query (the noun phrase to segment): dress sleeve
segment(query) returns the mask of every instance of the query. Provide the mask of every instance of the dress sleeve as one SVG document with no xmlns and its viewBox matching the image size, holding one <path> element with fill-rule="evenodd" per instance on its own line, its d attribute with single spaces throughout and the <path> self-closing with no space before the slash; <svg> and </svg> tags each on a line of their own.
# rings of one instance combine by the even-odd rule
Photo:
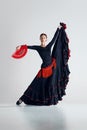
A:
<svg viewBox="0 0 87 130">
<path fill-rule="evenodd" d="M 32 45 L 27 45 L 28 50 L 29 49 L 38 50 L 39 48 L 39 46 L 38 45 L 34 45 L 30 46 Z"/>
<path fill-rule="evenodd" d="M 51 47 L 56 41 L 58 37 L 59 33 L 59 30 L 61 29 L 57 28 L 55 33 L 51 41 L 48 43 L 47 47 Z"/>
</svg>

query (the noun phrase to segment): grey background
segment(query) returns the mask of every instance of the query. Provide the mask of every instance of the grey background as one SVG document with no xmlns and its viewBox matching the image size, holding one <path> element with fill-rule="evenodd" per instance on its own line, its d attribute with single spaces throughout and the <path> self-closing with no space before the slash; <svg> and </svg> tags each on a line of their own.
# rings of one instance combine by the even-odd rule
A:
<svg viewBox="0 0 87 130">
<path fill-rule="evenodd" d="M 51 40 L 57 27 L 59 26 L 59 22 L 64 22 L 68 25 L 66 31 L 70 40 L 69 47 L 70 45 L 71 53 L 71 57 L 69 61 L 70 71 L 71 71 L 70 80 L 69 84 L 68 84 L 66 92 L 67 94 L 63 99 L 63 103 L 87 103 L 87 79 L 86 81 L 87 75 L 86 76 L 87 68 L 87 63 L 86 59 L 87 49 L 86 37 L 87 33 L 87 13 L 86 15 L 87 9 L 87 4 L 86 0 L 65 0 L 67 1 L 61 0 L 43 0 L 45 1 L 39 0 L 5 0 L 0 0 L 0 103 L 3 104 L 11 103 L 15 103 L 16 101 L 22 94 L 26 89 L 33 79 L 37 73 L 39 69 L 42 62 L 37 52 L 37 51 L 29 49 L 27 55 L 23 58 L 19 60 L 11 58 L 12 53 L 15 51 L 16 46 L 23 44 L 34 45 L 39 45 L 40 44 L 39 37 L 40 33 L 44 32 L 47 33 L 48 37 L 48 41 L 47 43 Z"/>
</svg>

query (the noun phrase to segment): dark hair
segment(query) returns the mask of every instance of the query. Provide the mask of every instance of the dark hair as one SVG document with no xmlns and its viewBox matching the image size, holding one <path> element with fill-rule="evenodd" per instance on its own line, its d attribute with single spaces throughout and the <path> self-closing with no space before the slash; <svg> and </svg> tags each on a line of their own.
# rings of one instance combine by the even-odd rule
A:
<svg viewBox="0 0 87 130">
<path fill-rule="evenodd" d="M 42 35 L 45 35 L 47 39 L 47 34 L 43 33 L 41 33 L 40 35 L 40 39 Z"/>
</svg>

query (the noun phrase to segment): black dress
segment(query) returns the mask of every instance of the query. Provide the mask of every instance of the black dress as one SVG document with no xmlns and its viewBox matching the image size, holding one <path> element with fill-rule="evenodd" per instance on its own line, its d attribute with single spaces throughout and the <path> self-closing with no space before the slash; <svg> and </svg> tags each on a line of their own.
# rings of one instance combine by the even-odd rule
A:
<svg viewBox="0 0 87 130">
<path fill-rule="evenodd" d="M 62 27 L 60 30 L 58 27 L 54 35 L 54 36 L 51 41 L 45 46 L 47 47 L 42 47 L 39 45 L 32 45 L 34 46 L 27 45 L 28 49 L 32 49 L 36 50 L 39 54 L 42 60 L 41 68 L 49 67 L 52 63 L 52 58 L 55 58 L 56 60 L 56 68 L 52 68 L 52 74 L 50 76 L 46 77 L 38 77 L 38 73 L 35 77 L 31 83 L 20 98 L 25 104 L 30 105 L 28 104 L 35 105 L 53 105 L 57 104 L 59 100 L 62 100 L 63 95 L 66 95 L 65 91 L 66 87 L 67 84 L 69 80 L 69 76 L 70 72 L 69 70 L 68 63 L 67 63 L 69 58 L 68 51 L 69 51 L 68 40 L 66 33 L 64 28 Z M 51 48 L 54 43 L 54 46 L 51 54 Z"/>
</svg>

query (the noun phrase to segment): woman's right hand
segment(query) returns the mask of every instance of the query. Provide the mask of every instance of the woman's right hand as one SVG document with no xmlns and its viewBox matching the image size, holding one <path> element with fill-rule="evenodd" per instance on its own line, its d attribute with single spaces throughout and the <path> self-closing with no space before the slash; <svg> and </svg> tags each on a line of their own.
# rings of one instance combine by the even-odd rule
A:
<svg viewBox="0 0 87 130">
<path fill-rule="evenodd" d="M 16 47 L 16 51 L 17 50 L 21 48 L 21 45 L 20 45 Z"/>
</svg>

